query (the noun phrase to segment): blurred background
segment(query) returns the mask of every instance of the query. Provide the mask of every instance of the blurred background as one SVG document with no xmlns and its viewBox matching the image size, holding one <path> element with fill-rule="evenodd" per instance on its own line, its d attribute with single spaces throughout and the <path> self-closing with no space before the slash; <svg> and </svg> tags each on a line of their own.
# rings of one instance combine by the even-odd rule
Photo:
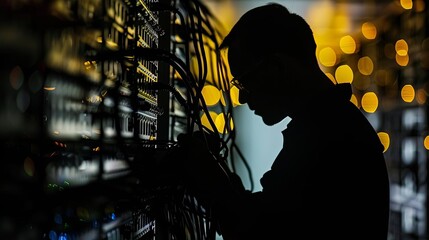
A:
<svg viewBox="0 0 429 240">
<path fill-rule="evenodd" d="M 353 88 L 352 102 L 364 113 L 376 130 L 383 144 L 391 185 L 391 210 L 388 240 L 428 240 L 427 175 L 427 154 L 429 147 L 427 98 L 429 89 L 429 0 L 291 0 L 275 1 L 241 0 L 4 0 L 0 2 L 0 134 L 2 161 L 0 172 L 0 191 L 2 199 L 0 218 L 0 238 L 33 240 L 104 239 L 112 240 L 133 239 L 171 240 L 184 239 L 223 239 L 216 232 L 216 225 L 211 222 L 210 210 L 201 205 L 183 185 L 184 178 L 176 141 L 178 134 L 198 130 L 207 130 L 223 144 L 218 157 L 241 176 L 247 190 L 261 191 L 259 180 L 270 167 L 282 145 L 281 131 L 287 127 L 289 119 L 269 128 L 244 105 L 238 103 L 238 90 L 228 84 L 231 77 L 224 54 L 215 49 L 240 16 L 250 9 L 271 2 L 283 3 L 289 10 L 302 16 L 312 28 L 318 47 L 316 53 L 320 67 L 334 83 L 350 82 Z M 324 140 L 314 139 L 312 145 Z M 4 202 L 16 204 L 12 208 Z"/>
<path fill-rule="evenodd" d="M 351 82 L 353 87 L 353 96 L 351 100 L 368 118 L 378 133 L 385 147 L 385 155 L 391 181 L 391 214 L 389 239 L 428 239 L 427 230 L 427 153 L 428 149 L 427 112 L 429 49 L 428 1 L 420 0 L 382 0 L 378 1 L 368 0 L 363 1 L 349 0 L 285 0 L 281 1 L 241 0 L 208 0 L 207 4 L 229 30 L 242 14 L 251 8 L 271 2 L 281 3 L 294 12 L 304 17 L 311 27 L 318 47 L 316 52 L 321 68 L 335 82 Z M 288 119 L 272 127 L 266 127 L 258 116 L 253 115 L 246 105 L 236 106 L 235 123 L 237 135 L 236 141 L 252 170 L 250 176 L 245 164 L 238 166 L 237 170 L 243 178 L 247 187 L 256 190 L 261 190 L 259 180 L 264 172 L 268 170 L 282 146 L 282 137 L 280 131 L 287 127 Z M 324 139 L 314 139 L 314 144 Z"/>
</svg>

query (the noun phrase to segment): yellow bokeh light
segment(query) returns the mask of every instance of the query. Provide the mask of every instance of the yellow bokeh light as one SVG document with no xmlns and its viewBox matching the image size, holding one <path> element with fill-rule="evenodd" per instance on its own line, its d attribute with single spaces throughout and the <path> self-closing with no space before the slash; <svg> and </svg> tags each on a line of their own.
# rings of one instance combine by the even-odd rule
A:
<svg viewBox="0 0 429 240">
<path fill-rule="evenodd" d="M 335 72 L 335 79 L 336 79 L 338 83 L 352 83 L 354 75 L 352 69 L 347 65 L 342 65 L 338 67 Z"/>
<path fill-rule="evenodd" d="M 403 8 L 408 10 L 411 9 L 412 9 L 413 5 L 413 4 L 412 0 L 400 0 L 400 3 Z"/>
<path fill-rule="evenodd" d="M 409 84 L 405 85 L 404 85 L 401 90 L 401 98 L 402 98 L 404 102 L 412 102 L 414 99 L 415 95 L 415 91 L 413 86 Z"/>
<path fill-rule="evenodd" d="M 327 67 L 330 67 L 335 65 L 337 59 L 335 51 L 330 47 L 324 47 L 319 53 L 319 60 L 321 64 Z"/>
<path fill-rule="evenodd" d="M 367 92 L 362 96 L 361 103 L 363 110 L 364 110 L 369 113 L 373 113 L 377 110 L 378 106 L 378 99 L 377 95 L 373 92 Z"/>
<path fill-rule="evenodd" d="M 359 108 L 360 107 L 356 96 L 353 94 L 352 95 L 350 101 L 357 107 Z"/>
<path fill-rule="evenodd" d="M 237 87 L 233 86 L 230 89 L 230 93 L 231 101 L 234 107 L 240 105 L 242 104 L 239 101 L 239 89 Z"/>
<path fill-rule="evenodd" d="M 344 53 L 349 54 L 353 54 L 356 50 L 356 43 L 353 37 L 349 35 L 345 35 L 347 36 L 343 36 L 340 40 L 340 48 Z"/>
<path fill-rule="evenodd" d="M 398 65 L 403 66 L 407 66 L 409 62 L 409 55 L 403 56 L 399 56 L 401 55 L 396 54 L 396 61 Z"/>
<path fill-rule="evenodd" d="M 212 106 L 218 103 L 220 99 L 220 94 L 219 89 L 212 85 L 205 85 L 202 90 L 201 93 L 207 105 L 208 106 Z"/>
<path fill-rule="evenodd" d="M 427 94 L 425 90 L 423 89 L 418 89 L 416 95 L 416 101 L 420 104 L 425 104 L 427 100 Z"/>
<path fill-rule="evenodd" d="M 234 130 L 235 125 L 234 124 L 233 118 L 231 116 L 230 121 L 230 129 L 231 131 Z"/>
<path fill-rule="evenodd" d="M 331 73 L 325 73 L 325 74 L 335 85 L 337 83 L 334 77 Z"/>
<path fill-rule="evenodd" d="M 221 114 L 218 114 L 215 120 L 215 125 L 219 133 L 225 133 L 225 134 L 229 132 L 227 126 L 225 125 L 226 121 L 225 122 L 226 118 L 224 113 L 219 113 Z M 232 118 L 229 118 L 229 127 L 231 131 L 232 131 L 234 127 L 233 120 Z"/>
<path fill-rule="evenodd" d="M 223 113 L 219 113 L 221 114 L 218 114 L 215 120 L 215 125 L 216 127 L 218 132 L 221 133 L 225 133 L 227 132 L 225 128 L 225 115 Z"/>
<path fill-rule="evenodd" d="M 361 58 L 358 61 L 358 68 L 360 72 L 364 75 L 371 75 L 374 67 L 373 62 L 370 57 L 366 56 Z"/>
<path fill-rule="evenodd" d="M 415 0 L 415 8 L 416 12 L 423 12 L 425 9 L 425 2 L 422 0 Z"/>
<path fill-rule="evenodd" d="M 424 145 L 425 149 L 429 150 L 429 136 L 426 136 L 424 139 Z"/>
<path fill-rule="evenodd" d="M 205 113 L 203 113 L 203 115 L 201 117 L 201 124 L 207 128 L 211 131 L 214 131 L 212 126 L 209 121 L 209 119 Z M 215 122 L 215 118 L 216 119 L 218 115 L 217 113 L 213 111 L 209 111 L 209 115 L 213 122 Z"/>
<path fill-rule="evenodd" d="M 375 25 L 373 23 L 369 22 L 366 22 L 362 24 L 361 30 L 364 37 L 370 40 L 375 39 L 377 35 L 377 29 Z"/>
<path fill-rule="evenodd" d="M 390 145 L 390 137 L 388 133 L 384 132 L 378 132 L 377 134 L 381 142 L 384 147 L 383 153 L 386 152 Z"/>
<path fill-rule="evenodd" d="M 401 40 L 396 41 L 395 46 L 395 50 L 397 54 L 397 55 L 402 56 L 406 56 L 408 53 L 408 43 L 403 39 L 399 39 Z"/>
</svg>

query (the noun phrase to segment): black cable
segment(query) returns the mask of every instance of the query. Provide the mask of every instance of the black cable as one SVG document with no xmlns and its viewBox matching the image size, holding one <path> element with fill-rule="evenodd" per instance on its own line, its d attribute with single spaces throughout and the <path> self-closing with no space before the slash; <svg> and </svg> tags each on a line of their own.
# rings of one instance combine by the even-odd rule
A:
<svg viewBox="0 0 429 240">
<path fill-rule="evenodd" d="M 198 66 L 198 80 L 192 77 L 189 77 L 189 81 L 184 81 L 188 84 L 187 90 L 190 91 L 195 90 L 194 100 L 189 104 L 193 104 L 191 115 L 193 122 L 197 124 L 200 130 L 219 138 L 220 133 L 217 130 L 216 126 L 211 118 L 203 97 L 200 92 L 205 83 L 207 65 L 206 64 L 207 60 L 205 57 L 204 48 L 203 35 L 207 36 L 215 45 L 216 60 L 218 68 L 217 68 L 219 79 L 218 83 L 221 89 L 227 89 L 228 94 L 230 90 L 229 82 L 226 79 L 226 65 L 222 59 L 221 53 L 218 49 L 219 44 L 216 37 L 219 32 L 214 29 L 210 23 L 209 19 L 219 22 L 203 4 L 196 0 L 192 1 L 184 1 L 182 4 L 189 15 L 190 24 L 187 24 L 181 12 L 176 8 L 170 9 L 174 12 L 181 18 L 181 22 L 185 24 L 184 30 L 191 36 L 185 40 L 192 41 L 196 54 Z M 250 169 L 243 155 L 234 142 L 235 140 L 232 136 L 235 134 L 233 129 L 230 126 L 229 121 L 232 115 L 232 104 L 228 96 L 226 100 L 226 109 L 222 108 L 225 117 L 226 127 L 222 135 L 227 137 L 225 139 L 221 139 L 221 148 L 227 151 L 228 149 L 228 142 L 232 141 L 231 145 L 236 149 L 247 168 L 250 172 Z M 214 133 L 212 133 L 205 127 L 201 123 L 197 113 L 202 110 L 207 116 Z M 188 76 L 193 76 L 189 70 L 186 74 Z M 226 130 L 230 134 L 224 134 Z M 182 65 L 182 69 L 187 67 Z M 195 22 L 194 18 L 198 19 Z M 194 9 L 192 6 L 194 3 Z"/>
<path fill-rule="evenodd" d="M 230 98 L 230 86 L 227 76 L 227 67 L 221 53 L 218 40 L 221 35 L 217 29 L 212 26 L 211 21 L 219 22 L 208 9 L 204 4 L 197 0 L 183 0 L 181 2 L 187 15 L 188 22 L 178 8 L 170 8 L 170 10 L 179 16 L 183 35 L 183 42 L 185 49 L 185 62 L 182 61 L 172 54 L 160 53 L 154 53 L 153 55 L 158 60 L 169 62 L 181 76 L 188 92 L 189 96 L 187 101 L 177 94 L 175 96 L 181 105 L 188 106 L 186 111 L 192 123 L 197 125 L 197 128 L 205 134 L 210 135 L 219 141 L 221 146 L 220 149 L 226 153 L 231 153 L 235 150 L 244 163 L 249 173 L 252 191 L 253 189 L 253 179 L 249 166 L 240 150 L 235 142 L 235 131 L 229 123 L 233 115 L 233 104 Z M 213 239 L 217 228 L 210 218 L 210 209 L 205 210 L 209 212 L 202 213 L 200 209 L 194 209 L 200 207 L 197 202 L 188 202 L 186 209 L 177 209 L 177 214 L 182 214 L 182 227 L 187 227 L 193 231 L 191 234 L 192 239 Z M 225 106 L 221 105 L 220 107 L 225 119 L 225 127 L 220 134 L 209 113 L 209 109 L 201 92 L 206 82 L 209 71 L 213 73 L 213 84 L 226 92 Z M 220 156 L 221 152 L 213 152 L 212 154 L 228 175 L 231 171 L 227 165 L 225 156 Z M 189 44 L 192 44 L 197 67 L 195 73 L 191 71 L 189 58 L 191 54 L 188 47 Z M 205 113 L 212 128 L 212 130 L 202 124 L 199 116 L 200 112 Z M 207 63 L 209 59 L 207 56 L 206 50 L 215 52 L 213 60 L 215 68 L 211 67 L 209 68 Z M 176 90 L 171 86 L 162 86 L 159 84 L 151 86 L 161 89 L 165 89 L 175 94 Z M 149 57 L 146 50 L 138 50 L 135 54 Z M 229 154 L 233 171 L 235 173 L 234 159 L 233 154 Z M 214 49 L 208 47 L 212 46 L 206 41 L 210 41 L 214 45 Z M 191 124 L 190 130 L 195 129 Z M 186 213 L 182 211 L 191 211 Z M 144 55 L 142 51 L 146 51 Z M 208 144 L 207 140 L 204 141 Z"/>
<path fill-rule="evenodd" d="M 178 101 L 185 109 L 187 113 L 190 113 L 189 104 L 187 101 L 180 93 L 176 88 L 168 84 L 163 83 L 159 82 L 154 82 L 145 84 L 146 89 L 159 90 L 166 90 L 172 93 L 173 95 Z"/>
</svg>

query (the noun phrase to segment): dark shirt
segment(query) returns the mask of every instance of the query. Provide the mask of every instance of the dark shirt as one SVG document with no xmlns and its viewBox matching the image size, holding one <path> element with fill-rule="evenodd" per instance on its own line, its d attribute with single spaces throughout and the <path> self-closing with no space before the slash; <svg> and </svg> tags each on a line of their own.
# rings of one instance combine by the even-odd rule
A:
<svg viewBox="0 0 429 240">
<path fill-rule="evenodd" d="M 239 193 L 234 197 L 221 202 L 220 218 L 223 219 L 224 239 L 372 239 L 387 239 L 389 212 L 389 180 L 383 152 L 383 147 L 374 129 L 359 109 L 350 101 L 351 89 L 349 84 L 338 84 L 331 91 L 322 93 L 305 102 L 302 113 L 291 120 L 284 132 L 284 145 L 270 169 L 261 179 L 262 191 L 253 193 Z M 234 233 L 236 237 L 228 238 L 230 230 Z"/>
</svg>

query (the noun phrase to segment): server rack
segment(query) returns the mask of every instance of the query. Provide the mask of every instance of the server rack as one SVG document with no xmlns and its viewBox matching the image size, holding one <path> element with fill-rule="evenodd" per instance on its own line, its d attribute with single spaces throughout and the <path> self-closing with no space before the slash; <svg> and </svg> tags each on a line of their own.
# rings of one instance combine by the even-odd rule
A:
<svg viewBox="0 0 429 240">
<path fill-rule="evenodd" d="M 102 0 L 38 0 L 32 1 L 5 1 L 1 2 L 0 47 L 3 56 L 0 67 L 2 104 L 0 111 L 2 117 L 0 129 L 1 149 L 4 156 L 1 178 L 1 197 L 15 206 L 2 209 L 0 228 L 1 238 L 9 239 L 214 239 L 215 227 L 210 218 L 210 209 L 204 209 L 181 184 L 180 166 L 172 156 L 176 149 L 175 137 L 180 132 L 170 133 L 170 125 L 176 125 L 169 106 L 176 104 L 186 109 L 196 106 L 192 116 L 188 110 L 182 118 L 201 127 L 198 118 L 202 108 L 193 102 L 205 102 L 196 86 L 205 84 L 205 77 L 199 77 L 198 85 L 186 56 L 191 52 L 184 51 L 182 59 L 178 57 L 172 40 L 177 27 L 171 21 L 178 16 L 186 16 L 182 22 L 182 30 L 186 28 L 200 31 L 195 19 L 205 17 L 205 23 L 209 22 L 205 6 L 198 1 Z M 181 75 L 181 82 L 173 82 L 177 74 Z M 193 9 L 199 9 L 199 15 L 192 14 Z M 175 89 L 180 83 L 183 91 Z M 185 41 L 182 46 L 191 44 Z M 182 132 L 190 129 L 182 128 Z"/>
<path fill-rule="evenodd" d="M 391 146 L 385 154 L 389 169 L 391 184 L 391 200 L 390 239 L 428 239 L 428 187 L 427 183 L 428 161 L 427 147 L 428 125 L 428 104 L 427 100 L 428 66 L 425 55 L 427 55 L 428 29 L 427 1 L 414 1 L 412 9 L 403 9 L 395 14 L 391 14 L 388 18 L 391 25 L 389 31 L 382 32 L 382 37 L 379 45 L 384 47 L 389 46 L 400 50 L 404 41 L 407 45 L 407 53 L 404 57 L 397 51 L 393 59 L 388 54 L 384 54 L 383 65 L 388 66 L 389 62 L 397 77 L 395 82 L 388 84 L 381 89 L 386 92 L 383 99 L 386 103 L 396 101 L 394 106 L 385 105 L 382 123 L 383 128 L 390 134 Z M 408 57 L 407 64 L 391 64 L 395 62 L 401 63 L 401 58 Z"/>
</svg>

